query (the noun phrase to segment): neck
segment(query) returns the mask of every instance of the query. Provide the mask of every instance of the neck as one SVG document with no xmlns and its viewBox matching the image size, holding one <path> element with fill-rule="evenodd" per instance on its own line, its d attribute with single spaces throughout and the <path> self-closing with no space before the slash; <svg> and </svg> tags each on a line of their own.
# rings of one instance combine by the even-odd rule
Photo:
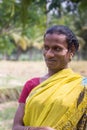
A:
<svg viewBox="0 0 87 130">
<path fill-rule="evenodd" d="M 48 69 L 48 73 L 44 76 L 40 78 L 40 83 L 47 79 L 54 74 L 60 71 L 60 70 L 67 69 L 69 67 L 65 67 L 65 68 L 57 70 L 54 70 Z"/>
<path fill-rule="evenodd" d="M 49 77 L 58 72 L 64 69 L 67 69 L 68 67 L 68 66 L 62 69 L 52 70 L 48 69 L 48 75 L 47 73 L 48 77 Z"/>
<path fill-rule="evenodd" d="M 58 72 L 59 71 L 49 71 L 48 69 L 48 75 L 47 73 L 48 77 L 49 77 Z"/>
</svg>

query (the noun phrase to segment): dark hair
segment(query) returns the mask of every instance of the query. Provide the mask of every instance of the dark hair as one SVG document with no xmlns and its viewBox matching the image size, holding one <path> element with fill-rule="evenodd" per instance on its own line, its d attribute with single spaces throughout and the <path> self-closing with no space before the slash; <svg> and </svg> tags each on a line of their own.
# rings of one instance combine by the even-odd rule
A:
<svg viewBox="0 0 87 130">
<path fill-rule="evenodd" d="M 70 50 L 74 44 L 75 50 L 76 51 L 77 51 L 79 46 L 79 43 L 75 35 L 67 26 L 61 25 L 57 25 L 53 26 L 48 29 L 47 30 L 45 34 L 44 35 L 44 39 L 47 34 L 51 34 L 55 33 L 58 34 L 62 34 L 66 35 L 66 40 L 68 44 L 68 49 Z"/>
</svg>

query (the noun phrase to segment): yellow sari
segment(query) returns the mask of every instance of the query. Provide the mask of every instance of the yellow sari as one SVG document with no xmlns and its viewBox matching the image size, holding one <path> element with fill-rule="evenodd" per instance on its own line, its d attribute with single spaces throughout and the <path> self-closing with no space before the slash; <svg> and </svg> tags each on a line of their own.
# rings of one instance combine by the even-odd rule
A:
<svg viewBox="0 0 87 130">
<path fill-rule="evenodd" d="M 45 81 L 32 90 L 28 98 L 27 99 L 25 107 L 25 112 L 23 120 L 25 126 L 32 126 L 36 127 L 43 126 L 48 126 L 53 128 L 57 130 L 75 130 L 78 122 L 87 109 L 87 93 L 86 88 L 82 83 L 83 76 L 82 78 L 82 76 L 74 72 L 69 68 L 67 69 L 62 70 L 55 74 Z"/>
</svg>

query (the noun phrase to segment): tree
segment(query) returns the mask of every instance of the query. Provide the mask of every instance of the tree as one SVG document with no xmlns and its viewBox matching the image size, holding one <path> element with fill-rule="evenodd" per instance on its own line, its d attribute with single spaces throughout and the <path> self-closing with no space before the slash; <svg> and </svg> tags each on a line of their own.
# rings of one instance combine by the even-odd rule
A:
<svg viewBox="0 0 87 130">
<path fill-rule="evenodd" d="M 60 23 L 68 25 L 70 24 L 70 26 L 76 31 L 76 27 L 79 30 L 80 30 L 78 25 L 83 25 L 83 23 L 82 18 L 80 18 L 80 14 L 83 16 L 85 15 L 84 10 L 86 10 L 87 4 L 87 2 L 79 0 L 43 0 L 12 0 L 6 1 L 8 0 L 2 0 L 0 4 L 0 17 L 3 19 L 0 19 L 0 35 L 1 33 L 0 40 L 0 47 L 3 46 L 3 52 L 6 52 L 7 56 L 8 54 L 8 50 L 7 53 L 6 50 L 7 47 L 5 42 L 4 41 L 4 37 L 8 37 L 9 40 L 6 40 L 10 49 L 10 48 L 14 50 L 16 48 L 23 49 L 21 45 L 20 48 L 18 44 L 15 45 L 12 38 L 12 34 L 15 33 L 19 35 L 17 36 L 23 37 L 22 39 L 26 36 L 28 37 L 32 44 L 33 45 L 37 43 L 39 43 L 40 46 L 42 41 L 42 36 L 46 28 L 51 25 L 55 23 Z M 86 23 L 86 20 L 84 20 L 84 23 Z M 11 54 L 12 51 L 11 50 L 9 54 Z M 70 19 L 72 21 L 70 22 L 69 21 Z M 12 45 L 12 42 L 14 44 Z M 81 12 L 83 13 L 79 13 L 80 12 Z M 62 22 L 59 21 L 61 20 Z M 73 26 L 74 24 L 75 26 Z M 70 17 L 67 17 L 68 16 Z"/>
<path fill-rule="evenodd" d="M 49 13 L 47 12 L 54 10 L 52 9 L 56 9 L 57 10 L 59 15 L 61 15 L 62 10 L 61 9 L 63 3 L 67 4 L 66 5 L 66 8 L 68 12 L 71 12 L 72 10 L 72 12 L 76 10 L 78 9 L 76 8 L 81 8 L 82 10 L 86 10 L 87 8 L 87 2 L 84 0 L 43 0 L 45 1 L 41 0 L 21 0 L 21 5 L 22 9 L 21 7 L 22 16 L 21 14 L 22 17 L 22 22 L 25 23 L 26 23 L 26 21 L 28 14 L 28 10 L 29 6 L 31 6 L 33 4 L 37 5 L 41 8 L 43 9 L 44 13 Z M 48 3 L 49 5 L 48 10 L 46 7 Z M 25 18 L 24 20 L 23 18 L 24 16 Z"/>
<path fill-rule="evenodd" d="M 21 5 L 20 7 L 19 3 L 15 2 L 15 0 L 11 0 L 7 1 L 8 0 L 2 0 L 4 1 L 0 1 L 0 19 L 1 17 L 0 22 L 0 52 L 5 56 L 3 57 L 8 58 L 9 54 L 10 56 L 12 52 L 15 48 L 15 46 L 12 42 L 11 36 L 10 34 L 16 30 L 17 31 L 18 24 L 20 21 L 20 19 L 18 15 L 18 10 L 19 12 Z"/>
<path fill-rule="evenodd" d="M 34 3 L 32 3 L 30 7 L 29 5 L 28 12 L 28 16 L 22 17 L 21 17 L 24 13 L 21 3 L 21 1 L 16 0 L 12 0 L 6 1 L 8 0 L 2 0 L 0 4 L 0 17 L 3 19 L 0 19 L 0 50 L 1 50 L 0 52 L 8 58 L 8 55 L 11 55 L 12 51 L 17 48 L 19 50 L 23 50 L 24 52 L 24 45 L 21 44 L 23 43 L 24 43 L 24 37 L 27 36 L 33 45 L 33 40 L 37 39 L 38 35 L 40 38 L 42 33 L 43 33 L 45 25 L 42 21 L 47 21 L 44 19 L 46 19 L 45 15 L 43 13 L 42 9 L 38 7 L 39 6 Z M 14 33 L 19 36 L 21 37 L 20 43 L 19 42 L 15 42 L 14 38 L 12 36 Z M 26 25 L 24 29 L 24 26 L 26 20 Z M 28 42 L 28 47 L 30 46 Z M 20 46 L 18 45 L 20 44 L 22 45 Z M 27 42 L 26 43 L 27 45 Z"/>
</svg>

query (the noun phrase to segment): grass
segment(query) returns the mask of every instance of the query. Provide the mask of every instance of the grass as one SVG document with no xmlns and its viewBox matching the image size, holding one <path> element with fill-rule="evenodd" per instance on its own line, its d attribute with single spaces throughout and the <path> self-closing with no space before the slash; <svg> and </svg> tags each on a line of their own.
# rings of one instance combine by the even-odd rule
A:
<svg viewBox="0 0 87 130">
<path fill-rule="evenodd" d="M 0 130 L 11 130 L 12 129 L 12 125 L 15 112 L 16 112 L 17 106 L 17 102 L 9 102 L 7 103 L 1 104 L 0 107 Z"/>
<path fill-rule="evenodd" d="M 14 112 L 15 108 L 14 107 L 10 107 L 10 108 L 5 109 L 1 112 L 0 113 L 0 119 L 1 121 L 5 120 L 12 119 L 13 116 L 12 116 Z"/>
</svg>

